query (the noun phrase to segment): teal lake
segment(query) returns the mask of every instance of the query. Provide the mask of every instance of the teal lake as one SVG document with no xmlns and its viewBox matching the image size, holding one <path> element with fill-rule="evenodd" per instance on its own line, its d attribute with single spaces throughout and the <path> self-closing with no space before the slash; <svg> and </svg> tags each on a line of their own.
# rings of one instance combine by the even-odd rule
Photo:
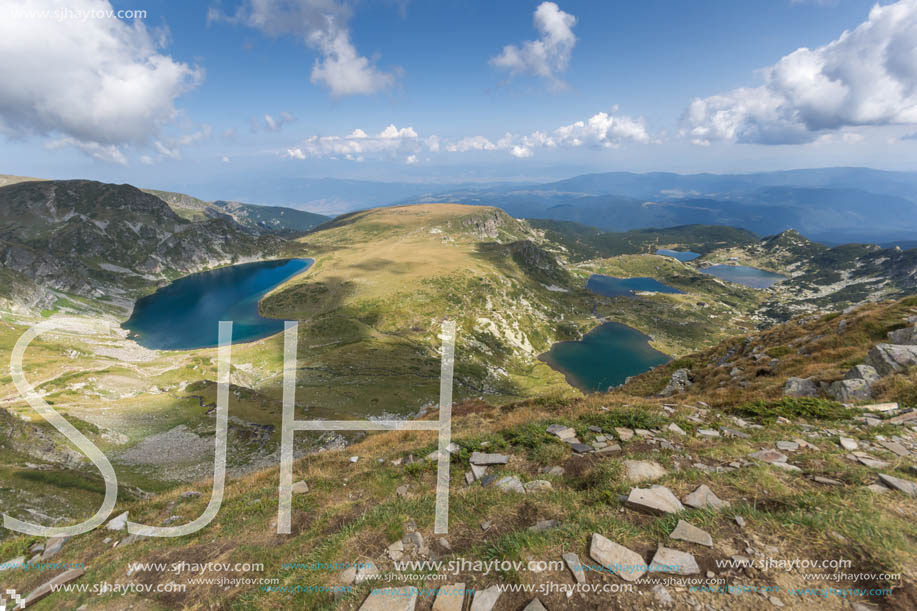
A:
<svg viewBox="0 0 917 611">
<path fill-rule="evenodd" d="M 683 262 L 689 261 L 697 258 L 701 256 L 700 254 L 689 251 L 678 251 L 667 249 L 658 249 L 656 252 L 657 255 L 669 256 Z"/>
<path fill-rule="evenodd" d="M 643 277 L 623 279 L 604 275 L 595 274 L 590 277 L 587 283 L 586 288 L 594 293 L 608 297 L 633 296 L 635 291 L 642 291 L 675 294 L 681 294 L 682 292 L 657 281 L 653 278 Z"/>
<path fill-rule="evenodd" d="M 224 320 L 233 322 L 233 342 L 244 342 L 260 339 L 283 331 L 284 320 L 262 318 L 258 312 L 258 302 L 269 291 L 290 278 L 306 270 L 313 263 L 313 259 L 291 259 L 286 260 L 258 262 L 231 266 L 184 277 L 137 301 L 131 318 L 122 325 L 131 332 L 131 338 L 146 348 L 161 350 L 183 350 L 218 346 L 218 322 Z"/>
<path fill-rule="evenodd" d="M 655 366 L 667 363 L 670 357 L 650 347 L 648 336 L 630 327 L 619 323 L 608 322 L 587 333 L 580 341 L 561 342 L 553 345 L 549 351 L 539 357 L 554 369 L 563 373 L 570 384 L 586 392 L 605 392 L 608 388 L 622 384 L 627 377 L 642 373 Z"/>
<path fill-rule="evenodd" d="M 733 282 L 754 288 L 765 289 L 786 278 L 782 275 L 747 266 L 731 265 L 726 265 L 720 264 L 701 269 L 699 271 Z"/>
</svg>

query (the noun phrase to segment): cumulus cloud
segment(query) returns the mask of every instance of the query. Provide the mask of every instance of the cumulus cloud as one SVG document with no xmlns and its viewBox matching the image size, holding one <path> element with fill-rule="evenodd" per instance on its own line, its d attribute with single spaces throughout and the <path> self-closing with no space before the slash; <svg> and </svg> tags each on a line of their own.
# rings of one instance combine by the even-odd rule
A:
<svg viewBox="0 0 917 611">
<path fill-rule="evenodd" d="M 213 130 L 211 125 L 203 124 L 198 130 L 175 137 L 165 138 L 161 140 L 157 140 L 153 143 L 154 147 L 161 157 L 176 160 L 182 159 L 182 149 L 199 142 L 209 140 L 212 135 Z"/>
<path fill-rule="evenodd" d="M 223 21 L 242 24 L 260 31 L 271 37 L 295 36 L 318 53 L 311 72 L 311 83 L 325 85 L 334 96 L 369 95 L 391 87 L 395 81 L 394 74 L 379 70 L 373 61 L 359 54 L 351 39 L 348 23 L 352 13 L 348 6 L 336 0 L 246 0 L 234 15 L 227 15 L 212 7 L 208 13 L 208 21 Z"/>
<path fill-rule="evenodd" d="M 705 145 L 717 140 L 765 144 L 795 144 L 812 142 L 826 132 L 854 126 L 874 126 L 917 123 L 917 0 L 900 0 L 894 4 L 874 6 L 865 22 L 852 31 L 845 31 L 836 40 L 815 49 L 801 48 L 783 57 L 774 65 L 762 70 L 764 84 L 754 88 L 743 88 L 719 95 L 695 99 L 685 112 L 683 133 L 696 144 Z"/>
<path fill-rule="evenodd" d="M 585 147 L 600 148 L 616 148 L 626 143 L 647 143 L 654 142 L 646 127 L 644 119 L 614 114 L 618 107 L 614 107 L 611 114 L 604 112 L 597 113 L 585 120 L 562 126 L 550 131 L 535 131 L 523 136 L 515 136 L 509 132 L 494 142 L 482 136 L 468 137 L 446 144 L 445 149 L 450 152 L 487 151 L 507 151 L 516 158 L 522 159 L 532 157 L 538 148 L 552 149 Z"/>
<path fill-rule="evenodd" d="M 20 11 L 60 10 L 60 3 L 50 0 L 0 0 L 0 93 L 0 131 L 11 137 L 22 137 L 30 134 L 49 135 L 56 138 L 49 147 L 73 146 L 95 158 L 119 164 L 125 163 L 124 146 L 145 144 L 157 136 L 161 127 L 176 116 L 175 99 L 196 85 L 204 78 L 202 69 L 175 60 L 161 51 L 167 37 L 165 31 L 150 31 L 139 21 L 128 23 L 115 18 L 67 19 L 39 18 Z M 70 11 L 111 11 L 113 6 L 106 0 L 72 0 L 66 5 Z"/>
<path fill-rule="evenodd" d="M 374 136 L 361 129 L 355 129 L 347 136 L 324 136 L 314 135 L 301 142 L 298 146 L 287 149 L 284 156 L 294 159 L 319 158 L 325 157 L 340 158 L 356 161 L 362 161 L 366 155 L 401 156 L 411 157 L 421 150 L 424 144 L 414 129 L 410 127 L 398 128 L 394 125 L 390 125 Z"/>
<path fill-rule="evenodd" d="M 538 40 L 524 41 L 521 45 L 506 45 L 500 54 L 490 60 L 491 65 L 498 68 L 508 70 L 511 76 L 518 74 L 530 74 L 550 80 L 556 86 L 563 86 L 559 76 L 567 69 L 577 37 L 573 34 L 573 28 L 576 23 L 576 17 L 563 11 L 553 2 L 543 2 L 536 8 L 533 19 L 539 34 Z"/>
</svg>

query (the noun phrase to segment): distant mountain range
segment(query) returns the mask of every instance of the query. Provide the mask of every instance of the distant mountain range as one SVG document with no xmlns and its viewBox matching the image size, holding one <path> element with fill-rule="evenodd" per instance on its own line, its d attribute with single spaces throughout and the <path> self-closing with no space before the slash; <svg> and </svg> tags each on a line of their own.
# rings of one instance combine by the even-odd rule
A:
<svg viewBox="0 0 917 611">
<path fill-rule="evenodd" d="M 917 173 L 879 171 L 863 168 L 829 168 L 735 175 L 654 173 L 640 174 L 618 172 L 584 175 L 552 183 L 452 190 L 421 198 L 425 202 L 485 203 L 499 207 L 516 217 L 572 221 L 614 231 L 695 224 L 724 225 L 746 229 L 758 235 L 771 235 L 793 228 L 817 240 L 830 244 L 853 242 L 892 242 L 913 240 L 917 230 Z"/>
</svg>

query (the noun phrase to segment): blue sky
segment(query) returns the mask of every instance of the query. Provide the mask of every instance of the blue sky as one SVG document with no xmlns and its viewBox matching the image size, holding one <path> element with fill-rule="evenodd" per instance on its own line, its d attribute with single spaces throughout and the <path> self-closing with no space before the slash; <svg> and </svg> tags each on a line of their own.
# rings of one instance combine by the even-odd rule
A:
<svg viewBox="0 0 917 611">
<path fill-rule="evenodd" d="M 86 177 L 166 188 L 197 189 L 202 196 L 232 198 L 234 186 L 250 178 L 338 177 L 404 181 L 527 180 L 609 170 L 724 172 L 846 165 L 915 170 L 917 114 L 917 0 L 875 3 L 856 0 L 719 0 L 622 2 L 405 0 L 248 0 L 216 3 L 85 0 L 0 0 L 0 11 L 11 14 L 0 26 L 0 172 L 51 177 Z M 142 20 L 100 16 L 110 10 L 146 10 Z M 36 11 L 70 10 L 66 19 Z"/>
</svg>

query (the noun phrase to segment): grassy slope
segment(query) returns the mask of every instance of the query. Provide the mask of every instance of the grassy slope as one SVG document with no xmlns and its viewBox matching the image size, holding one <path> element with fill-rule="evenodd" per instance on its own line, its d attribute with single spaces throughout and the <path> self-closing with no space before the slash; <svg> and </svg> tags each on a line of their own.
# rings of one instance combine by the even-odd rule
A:
<svg viewBox="0 0 917 611">
<path fill-rule="evenodd" d="M 616 393 L 571 400 L 539 400 L 495 407 L 476 401 L 456 406 L 453 436 L 462 449 L 453 456 L 448 550 L 432 534 L 435 467 L 431 461 L 396 467 L 389 461 L 409 455 L 422 456 L 436 448 L 430 434 L 406 432 L 374 434 L 346 450 L 305 457 L 295 465 L 294 480 L 306 479 L 311 492 L 293 498 L 293 535 L 274 534 L 278 474 L 276 468 L 229 482 L 223 508 L 211 525 L 193 536 L 176 539 L 149 539 L 113 549 L 102 540 L 111 534 L 101 530 L 72 540 L 57 558 L 90 566 L 83 582 L 163 583 L 175 580 L 175 574 L 151 572 L 127 575 L 128 562 L 262 562 L 265 572 L 212 575 L 279 578 L 282 586 L 335 585 L 340 572 L 284 569 L 283 562 L 374 562 L 385 573 L 393 569 L 383 552 L 388 544 L 401 538 L 410 519 L 442 559 L 554 560 L 570 550 L 588 563 L 588 540 L 595 531 L 650 558 L 657 542 L 693 553 L 704 571 L 711 570 L 732 585 L 852 588 L 895 587 L 892 596 L 864 598 L 889 609 L 913 609 L 917 571 L 917 529 L 913 521 L 917 501 L 894 491 L 876 496 L 863 487 L 876 481 L 876 471 L 847 460 L 837 443 L 838 433 L 868 444 L 893 435 L 914 436 L 903 427 L 865 427 L 850 420 L 854 413 L 827 405 L 818 413 L 802 402 L 780 408 L 790 422 L 776 424 L 771 413 L 741 409 L 749 397 L 718 395 L 717 385 L 699 381 L 691 395 L 680 397 L 673 413 L 663 412 L 658 399 L 634 396 L 647 379 Z M 120 596 L 57 595 L 37 606 L 40 610 L 91 603 L 105 609 L 137 604 L 147 608 L 264 608 L 356 609 L 374 583 L 362 584 L 337 603 L 326 593 L 262 593 L 256 584 L 232 588 L 189 586 L 188 593 Z M 656 482 L 670 488 L 680 497 L 704 483 L 732 505 L 723 511 L 689 510 L 678 516 L 651 517 L 624 509 L 619 496 L 632 488 L 621 477 L 624 459 L 648 458 L 659 461 L 669 473 Z M 844 573 L 902 573 L 904 582 L 804 581 L 802 571 L 722 570 L 713 561 L 744 553 L 749 545 L 773 559 L 849 559 L 853 564 Z M 636 439 L 622 443 L 623 453 L 606 457 L 575 457 L 565 445 L 543 432 L 548 423 L 574 425 L 581 439 L 592 440 L 588 426 L 660 429 L 673 422 L 689 433 L 683 438 L 663 430 L 659 434 L 680 445 L 673 451 Z M 880 330 L 917 307 L 913 300 L 865 308 L 851 317 L 850 354 L 843 355 L 830 345 L 812 346 L 811 366 L 861 357 Z M 469 454 L 474 450 L 505 451 L 514 457 L 498 471 L 518 475 L 522 480 L 549 479 L 554 489 L 520 496 L 461 482 Z M 181 499 L 178 490 L 146 502 L 122 504 L 134 520 L 155 524 L 174 514 L 189 520 L 203 512 L 208 482 L 191 487 L 205 492 L 204 499 Z M 781 439 L 804 438 L 818 447 L 792 453 L 791 461 L 806 473 L 792 473 L 757 463 L 718 473 L 697 468 L 725 466 Z M 479 590 L 495 583 L 572 583 L 568 571 L 542 573 L 502 571 L 487 576 L 464 571 L 447 579 Z M 822 319 L 784 324 L 754 340 L 762 345 L 784 345 L 805 338 L 820 325 L 837 322 Z M 666 538 L 680 517 L 712 533 L 715 544 L 710 550 Z M 759 609 L 764 601 L 755 594 L 723 595 L 691 593 L 693 601 L 734 609 Z M 698 428 L 738 427 L 727 414 L 731 411 L 765 427 L 745 430 L 751 437 L 710 439 L 694 435 Z M 602 608 L 609 596 L 589 594 L 572 602 L 556 592 L 540 598 L 550 608 Z M 843 597 L 789 597 L 778 594 L 783 603 L 801 609 L 850 608 Z M 913 480 L 907 466 L 914 462 L 881 451 L 872 453 L 892 464 L 882 471 Z M 24 536 L 0 545 L 0 557 L 15 556 L 33 540 Z M 12 585 L 25 591 L 51 574 L 13 574 Z M 648 599 L 633 595 L 613 598 L 618 609 L 644 609 Z M 504 593 L 499 609 L 520 609 L 531 597 Z M 692 359 L 698 372 L 729 346 L 725 345 Z M 560 527 L 536 534 L 528 528 L 543 519 L 559 520 Z M 563 477 L 541 475 L 540 467 L 561 464 L 567 471 Z M 395 585 L 440 586 L 444 583 L 418 577 Z M 588 583 L 620 583 L 617 578 L 590 573 Z M 699 410 L 689 406 L 702 399 L 728 409 Z M 815 474 L 841 481 L 840 486 L 827 486 L 808 479 Z M 681 609 L 687 604 L 685 592 L 669 588 Z M 479 526 L 483 519 L 494 523 L 485 533 Z M 400 497 L 394 489 L 406 484 L 409 492 Z M 346 460 L 352 454 L 364 457 L 355 465 Z M 745 518 L 745 528 L 735 525 L 734 515 Z M 805 366 L 798 362 L 787 373 L 796 373 Z M 771 396 L 764 387 L 755 396 Z"/>
</svg>

